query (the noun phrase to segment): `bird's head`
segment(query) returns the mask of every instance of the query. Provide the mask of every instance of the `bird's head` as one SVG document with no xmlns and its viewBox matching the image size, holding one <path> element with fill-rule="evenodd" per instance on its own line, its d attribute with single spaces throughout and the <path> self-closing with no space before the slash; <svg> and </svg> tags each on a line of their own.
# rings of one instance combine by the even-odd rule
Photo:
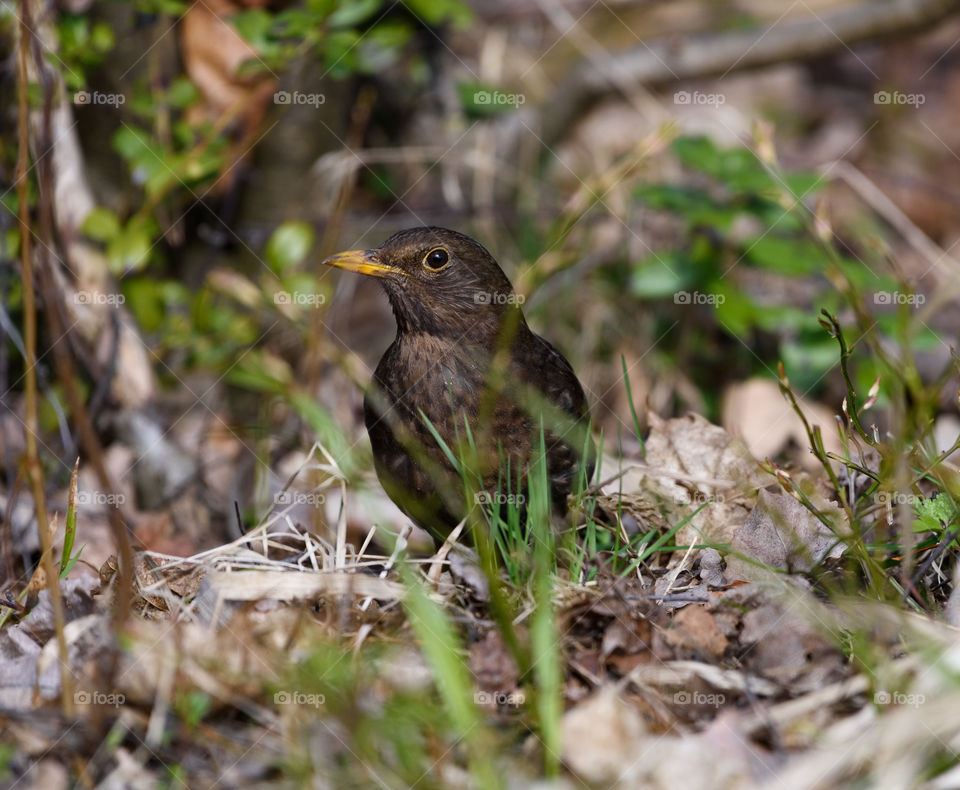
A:
<svg viewBox="0 0 960 790">
<path fill-rule="evenodd" d="M 322 263 L 378 278 L 389 298 L 398 324 L 398 333 L 425 332 L 433 335 L 472 339 L 476 342 L 495 339 L 509 316 L 515 327 L 525 326 L 518 300 L 510 282 L 496 261 L 484 247 L 466 235 L 439 227 L 420 227 L 395 233 L 377 249 L 345 251 L 327 259 Z"/>
</svg>

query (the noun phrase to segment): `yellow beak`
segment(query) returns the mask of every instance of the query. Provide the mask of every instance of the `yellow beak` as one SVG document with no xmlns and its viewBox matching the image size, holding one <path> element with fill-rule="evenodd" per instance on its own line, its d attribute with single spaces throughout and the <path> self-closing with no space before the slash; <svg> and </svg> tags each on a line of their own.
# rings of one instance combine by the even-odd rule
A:
<svg viewBox="0 0 960 790">
<path fill-rule="evenodd" d="M 407 276 L 406 272 L 399 268 L 383 264 L 379 261 L 376 250 L 362 250 L 358 249 L 341 252 L 322 261 L 323 264 L 332 266 L 346 270 L 376 277 L 387 277 L 395 275 Z"/>
</svg>

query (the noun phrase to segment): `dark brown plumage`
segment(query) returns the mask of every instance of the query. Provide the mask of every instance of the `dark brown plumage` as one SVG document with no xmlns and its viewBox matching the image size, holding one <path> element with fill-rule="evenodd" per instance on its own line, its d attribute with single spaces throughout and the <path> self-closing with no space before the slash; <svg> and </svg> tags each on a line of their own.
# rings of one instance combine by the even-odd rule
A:
<svg viewBox="0 0 960 790">
<path fill-rule="evenodd" d="M 593 446 L 587 435 L 588 409 L 584 392 L 571 366 L 558 351 L 528 328 L 510 281 L 486 249 L 468 236 L 443 228 L 423 227 L 394 233 L 379 249 L 347 251 L 326 260 L 326 264 L 377 277 L 388 295 L 397 323 L 397 336 L 380 361 L 365 400 L 365 420 L 372 444 L 377 474 L 387 493 L 409 517 L 441 539 L 468 513 L 462 478 L 431 431 L 431 425 L 456 456 L 466 447 L 467 424 L 477 452 L 471 462 L 482 495 L 523 494 L 523 475 L 539 445 L 539 426 L 543 420 L 547 470 L 554 507 L 562 512 L 579 470 L 580 453 L 588 446 L 587 477 L 592 473 Z"/>
</svg>

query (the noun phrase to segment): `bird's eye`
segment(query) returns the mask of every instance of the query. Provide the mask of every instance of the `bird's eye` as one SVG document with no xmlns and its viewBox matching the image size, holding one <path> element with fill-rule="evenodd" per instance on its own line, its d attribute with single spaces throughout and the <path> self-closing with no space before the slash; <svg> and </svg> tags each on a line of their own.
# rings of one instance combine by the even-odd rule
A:
<svg viewBox="0 0 960 790">
<path fill-rule="evenodd" d="M 449 264 L 449 254 L 446 249 L 439 247 L 433 249 L 427 253 L 423 260 L 423 265 L 432 270 L 438 270 Z"/>
</svg>

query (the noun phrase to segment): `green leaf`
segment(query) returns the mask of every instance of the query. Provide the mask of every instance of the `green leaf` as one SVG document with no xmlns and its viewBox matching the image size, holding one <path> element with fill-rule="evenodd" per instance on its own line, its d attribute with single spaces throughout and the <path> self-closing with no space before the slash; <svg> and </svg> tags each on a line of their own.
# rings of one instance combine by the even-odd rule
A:
<svg viewBox="0 0 960 790">
<path fill-rule="evenodd" d="M 918 518 L 913 522 L 913 530 L 917 532 L 933 531 L 938 533 L 943 531 L 945 527 L 951 525 L 957 515 L 957 508 L 946 494 L 940 493 L 931 499 L 918 498 L 914 504 L 914 510 Z"/>
<path fill-rule="evenodd" d="M 67 577 L 74 566 L 81 556 L 86 544 L 83 544 L 76 553 L 69 558 L 63 567 L 60 573 L 60 578 L 63 579 Z"/>
<path fill-rule="evenodd" d="M 0 262 L 13 261 L 19 257 L 20 243 L 20 227 L 9 228 L 0 235 Z"/>
<path fill-rule="evenodd" d="M 796 335 L 805 334 L 801 344 L 814 343 L 829 345 L 828 341 L 833 342 L 830 338 L 824 339 L 822 331 L 818 331 L 819 325 L 816 321 L 816 317 L 810 310 L 780 303 L 759 303 L 754 299 L 753 304 L 753 319 L 756 326 L 765 331 L 782 336 L 786 334 Z"/>
<path fill-rule="evenodd" d="M 173 17 L 180 17 L 186 13 L 188 4 L 185 0 L 136 0 L 137 11 L 143 14 L 155 14 Z"/>
<path fill-rule="evenodd" d="M 693 169 L 706 173 L 712 173 L 715 168 L 715 164 L 721 155 L 721 151 L 716 146 L 710 138 L 702 136 L 681 136 L 674 140 L 671 147 L 679 160 L 685 165 Z"/>
<path fill-rule="evenodd" d="M 193 104 L 197 100 L 199 93 L 193 82 L 187 77 L 182 76 L 174 79 L 166 93 L 167 102 L 174 108 L 181 109 Z"/>
<path fill-rule="evenodd" d="M 224 163 L 223 152 L 209 148 L 185 160 L 179 170 L 182 181 L 193 183 L 203 181 L 219 172 Z"/>
<path fill-rule="evenodd" d="M 314 231 L 311 225 L 302 221 L 289 221 L 281 224 L 273 233 L 267 243 L 265 250 L 266 262 L 275 273 L 280 274 L 298 264 L 307 256 L 314 242 Z"/>
<path fill-rule="evenodd" d="M 526 94 L 509 92 L 494 88 L 487 84 L 473 81 L 458 83 L 457 88 L 462 108 L 465 114 L 470 117 L 489 117 L 512 111 L 526 102 Z"/>
<path fill-rule="evenodd" d="M 744 255 L 748 261 L 758 266 L 784 275 L 801 276 L 824 273 L 827 267 L 827 261 L 824 254 L 816 243 L 808 239 L 798 238 L 785 238 L 769 233 L 745 240 L 743 244 Z"/>
<path fill-rule="evenodd" d="M 387 68 L 397 62 L 403 48 L 413 37 L 413 28 L 405 21 L 378 23 L 374 28 L 361 38 L 356 51 L 358 69 L 366 73 L 375 73 Z"/>
<path fill-rule="evenodd" d="M 713 141 L 705 137 L 678 137 L 673 144 L 673 150 L 682 163 L 691 168 L 710 176 L 733 193 L 740 194 L 776 193 L 778 186 L 756 155 L 744 147 L 725 149 L 718 148 Z"/>
<path fill-rule="evenodd" d="M 826 372 L 838 366 L 839 356 L 837 344 L 831 338 L 827 337 L 819 340 L 813 338 L 791 339 L 781 342 L 780 355 L 791 382 L 799 391 L 805 391 L 816 385 Z"/>
<path fill-rule="evenodd" d="M 323 11 L 298 6 L 282 9 L 274 18 L 272 35 L 279 39 L 284 38 L 296 39 L 303 44 L 315 44 L 322 39 L 325 34 L 325 22 L 330 13 L 330 9 Z"/>
<path fill-rule="evenodd" d="M 341 4 L 330 16 L 327 21 L 330 27 L 341 28 L 355 27 L 369 18 L 381 7 L 381 0 L 352 0 Z"/>
<path fill-rule="evenodd" d="M 112 49 L 115 44 L 115 36 L 112 28 L 107 22 L 97 22 L 92 29 L 90 39 L 90 45 L 93 51 L 99 54 L 105 53 Z"/>
<path fill-rule="evenodd" d="M 641 184 L 634 190 L 634 196 L 639 200 L 645 203 L 652 209 L 670 211 L 686 216 L 694 212 L 715 208 L 717 204 L 706 190 L 696 187 L 659 183 L 653 184 Z"/>
<path fill-rule="evenodd" d="M 331 76 L 338 78 L 344 78 L 352 75 L 355 68 L 356 55 L 355 50 L 361 36 L 355 30 L 339 30 L 329 34 L 324 41 L 323 52 L 325 67 L 331 72 Z"/>
<path fill-rule="evenodd" d="M 122 287 L 128 308 L 136 319 L 138 325 L 147 333 L 155 332 L 160 328 L 164 320 L 166 312 L 161 292 L 152 278 L 142 277 L 127 277 L 122 282 Z"/>
<path fill-rule="evenodd" d="M 271 65 L 266 58 L 259 56 L 244 59 L 234 72 L 236 78 L 244 80 L 266 74 L 271 70 Z"/>
<path fill-rule="evenodd" d="M 260 392 L 275 393 L 279 394 L 292 384 L 294 376 L 291 368 L 283 359 L 267 351 L 259 349 L 254 349 L 243 355 L 227 375 L 227 380 L 233 385 Z"/>
<path fill-rule="evenodd" d="M 673 296 L 694 281 L 691 263 L 683 253 L 675 252 L 667 252 L 657 256 L 652 256 L 645 258 L 636 264 L 630 282 L 631 293 L 645 299 L 659 299 Z"/>
<path fill-rule="evenodd" d="M 177 692 L 174 696 L 174 707 L 180 717 L 189 729 L 195 729 L 203 720 L 212 708 L 212 701 L 209 695 L 201 691 L 192 690 L 184 692 Z"/>
<path fill-rule="evenodd" d="M 306 0 L 305 5 L 307 10 L 322 17 L 328 16 L 336 7 L 338 0 Z"/>
<path fill-rule="evenodd" d="M 724 329 L 735 336 L 743 338 L 749 335 L 756 322 L 756 307 L 753 300 L 742 289 L 736 288 L 729 278 L 715 282 L 711 290 L 724 298 L 718 301 L 716 309 L 716 319 Z"/>
<path fill-rule="evenodd" d="M 826 179 L 818 173 L 803 171 L 783 174 L 783 179 L 790 192 L 798 199 L 807 199 L 817 194 L 821 188 L 825 185 Z"/>
<path fill-rule="evenodd" d="M 120 224 L 118 219 L 112 211 L 104 207 L 95 207 L 85 218 L 81 224 L 80 229 L 86 236 L 96 240 L 106 242 L 115 238 L 120 231 Z"/>
<path fill-rule="evenodd" d="M 235 14 L 230 17 L 230 22 L 243 39 L 250 43 L 255 50 L 269 49 L 272 45 L 271 34 L 274 22 L 273 16 L 263 8 L 253 8 Z"/>
<path fill-rule="evenodd" d="M 61 553 L 60 572 L 60 579 L 65 577 L 76 558 L 70 559 L 76 535 L 76 496 L 77 492 L 79 460 L 77 460 L 71 478 L 68 496 L 68 505 L 65 522 L 64 540 Z"/>
<path fill-rule="evenodd" d="M 112 272 L 117 275 L 121 275 L 142 269 L 148 261 L 158 231 L 155 220 L 151 217 L 134 216 L 127 223 L 108 243 L 106 251 Z"/>
<path fill-rule="evenodd" d="M 121 157 L 130 162 L 142 158 L 145 152 L 152 152 L 148 136 L 142 131 L 127 125 L 119 129 L 113 137 L 113 147 Z"/>
<path fill-rule="evenodd" d="M 459 0 L 403 0 L 403 4 L 418 18 L 430 25 L 437 25 L 445 22 L 449 22 L 457 26 L 464 26 L 472 21 L 473 15 L 469 6 Z"/>
</svg>

